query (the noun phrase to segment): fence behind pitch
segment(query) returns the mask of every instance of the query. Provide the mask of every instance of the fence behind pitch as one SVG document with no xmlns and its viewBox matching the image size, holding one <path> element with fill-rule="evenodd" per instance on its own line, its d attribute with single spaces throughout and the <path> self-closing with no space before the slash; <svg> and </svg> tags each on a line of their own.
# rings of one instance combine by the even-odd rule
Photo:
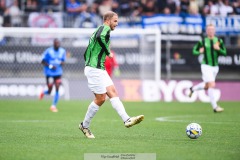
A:
<svg viewBox="0 0 240 160">
<path fill-rule="evenodd" d="M 61 41 L 61 46 L 67 50 L 67 59 L 64 68 L 63 82 L 65 87 L 62 90 L 62 95 L 64 95 L 66 99 L 74 98 L 78 98 L 74 96 L 78 92 L 85 92 L 85 89 L 88 90 L 86 86 L 86 79 L 83 72 L 84 66 L 84 62 L 83 55 L 87 46 L 89 38 L 95 29 L 84 29 L 32 28 L 2 28 L 0 32 L 3 37 L 1 41 L 0 54 L 0 65 L 1 69 L 0 80 L 0 91 L 1 99 L 12 98 L 32 98 L 37 96 L 40 89 L 44 86 L 45 80 L 43 74 L 41 62 L 42 53 L 43 53 L 45 49 L 51 46 L 54 38 L 59 38 Z M 160 31 L 156 29 L 117 29 L 111 33 L 111 48 L 116 54 L 121 73 L 119 77 L 113 77 L 113 79 L 121 80 L 124 79 L 153 80 L 157 81 L 160 80 L 161 71 L 160 50 L 161 45 L 160 40 Z M 82 95 L 80 98 L 87 98 L 87 95 Z"/>
</svg>

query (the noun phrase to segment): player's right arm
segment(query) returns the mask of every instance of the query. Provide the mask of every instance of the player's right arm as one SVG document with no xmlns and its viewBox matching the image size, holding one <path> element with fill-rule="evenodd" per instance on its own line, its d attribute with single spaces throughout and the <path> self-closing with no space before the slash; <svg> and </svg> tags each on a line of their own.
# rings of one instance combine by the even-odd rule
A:
<svg viewBox="0 0 240 160">
<path fill-rule="evenodd" d="M 54 65 L 50 64 L 48 60 L 49 58 L 48 49 L 44 51 L 46 52 L 43 53 L 43 55 L 41 63 L 42 64 L 46 67 L 48 67 L 50 69 L 56 69 L 56 67 Z"/>
<path fill-rule="evenodd" d="M 202 41 L 199 41 L 193 48 L 193 55 L 198 55 L 204 52 L 204 47 Z"/>
</svg>

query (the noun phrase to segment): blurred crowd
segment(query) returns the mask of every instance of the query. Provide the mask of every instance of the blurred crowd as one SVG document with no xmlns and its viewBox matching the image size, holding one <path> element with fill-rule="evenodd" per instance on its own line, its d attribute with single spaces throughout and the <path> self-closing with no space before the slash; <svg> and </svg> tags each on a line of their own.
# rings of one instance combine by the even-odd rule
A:
<svg viewBox="0 0 240 160">
<path fill-rule="evenodd" d="M 218 15 L 222 16 L 235 15 L 240 15 L 240 0 L 0 0 L 0 26 L 16 26 L 14 27 L 22 26 L 22 24 L 26 19 L 29 13 L 35 12 L 48 13 L 57 12 L 64 13 L 65 17 L 74 19 L 74 21 L 78 21 L 78 23 L 74 23 L 72 27 L 92 27 L 85 23 L 86 26 L 81 26 L 77 25 L 81 19 L 95 19 L 91 21 L 97 22 L 102 20 L 101 19 L 104 12 L 110 10 L 117 12 L 121 17 L 132 17 L 151 16 L 157 14 L 171 14 L 183 16 L 187 14 L 194 15 L 210 15 L 214 16 Z"/>
</svg>

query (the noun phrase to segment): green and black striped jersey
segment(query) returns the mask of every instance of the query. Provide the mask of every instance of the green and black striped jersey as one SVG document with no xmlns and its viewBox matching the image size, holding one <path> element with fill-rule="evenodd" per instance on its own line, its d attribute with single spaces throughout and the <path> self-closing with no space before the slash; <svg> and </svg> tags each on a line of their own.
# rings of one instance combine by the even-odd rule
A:
<svg viewBox="0 0 240 160">
<path fill-rule="evenodd" d="M 199 49 L 202 47 L 204 47 L 204 53 L 203 51 L 204 56 L 203 57 L 202 64 L 206 64 L 212 66 L 218 66 L 218 57 L 219 55 L 223 55 L 226 56 L 226 49 L 222 40 L 223 39 L 217 39 L 219 38 L 215 37 L 212 39 L 210 39 L 206 37 L 207 38 L 205 38 L 197 43 L 194 47 L 193 49 L 193 53 L 194 55 L 198 55 L 200 54 Z M 218 43 L 220 48 L 220 50 L 215 50 L 213 46 L 215 44 Z"/>
<path fill-rule="evenodd" d="M 99 26 L 96 31 L 92 34 L 91 38 L 90 38 L 88 46 L 84 54 L 85 65 L 88 66 L 90 66 L 96 68 L 105 70 L 105 66 L 104 63 L 107 55 L 108 56 L 110 53 L 110 47 L 109 49 L 110 41 L 110 31 L 111 31 L 110 27 L 106 25 L 101 25 L 103 26 Z"/>
</svg>

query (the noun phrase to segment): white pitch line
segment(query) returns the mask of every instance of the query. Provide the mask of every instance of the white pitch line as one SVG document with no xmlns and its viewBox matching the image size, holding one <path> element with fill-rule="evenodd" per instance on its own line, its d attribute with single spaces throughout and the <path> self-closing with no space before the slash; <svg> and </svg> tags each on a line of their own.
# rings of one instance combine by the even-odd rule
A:
<svg viewBox="0 0 240 160">
<path fill-rule="evenodd" d="M 188 117 L 192 117 L 190 115 L 186 115 L 184 116 L 175 116 L 161 117 L 157 117 L 156 120 L 162 122 L 185 122 L 183 123 L 188 122 L 190 122 L 186 120 L 182 120 Z M 180 120 L 178 120 L 174 119 L 176 118 Z"/>
<path fill-rule="evenodd" d="M 204 121 L 206 122 L 202 121 L 196 120 L 196 117 L 200 117 L 203 115 L 195 116 L 194 117 L 194 120 L 186 120 L 186 118 L 190 119 L 187 117 L 193 117 L 193 116 L 187 115 L 183 116 L 173 116 L 161 117 L 157 117 L 155 120 L 162 122 L 171 122 L 186 123 L 194 123 L 192 122 L 201 123 L 205 123 L 220 124 L 233 124 L 238 122 L 219 122 L 218 120 L 218 122 Z"/>
</svg>

